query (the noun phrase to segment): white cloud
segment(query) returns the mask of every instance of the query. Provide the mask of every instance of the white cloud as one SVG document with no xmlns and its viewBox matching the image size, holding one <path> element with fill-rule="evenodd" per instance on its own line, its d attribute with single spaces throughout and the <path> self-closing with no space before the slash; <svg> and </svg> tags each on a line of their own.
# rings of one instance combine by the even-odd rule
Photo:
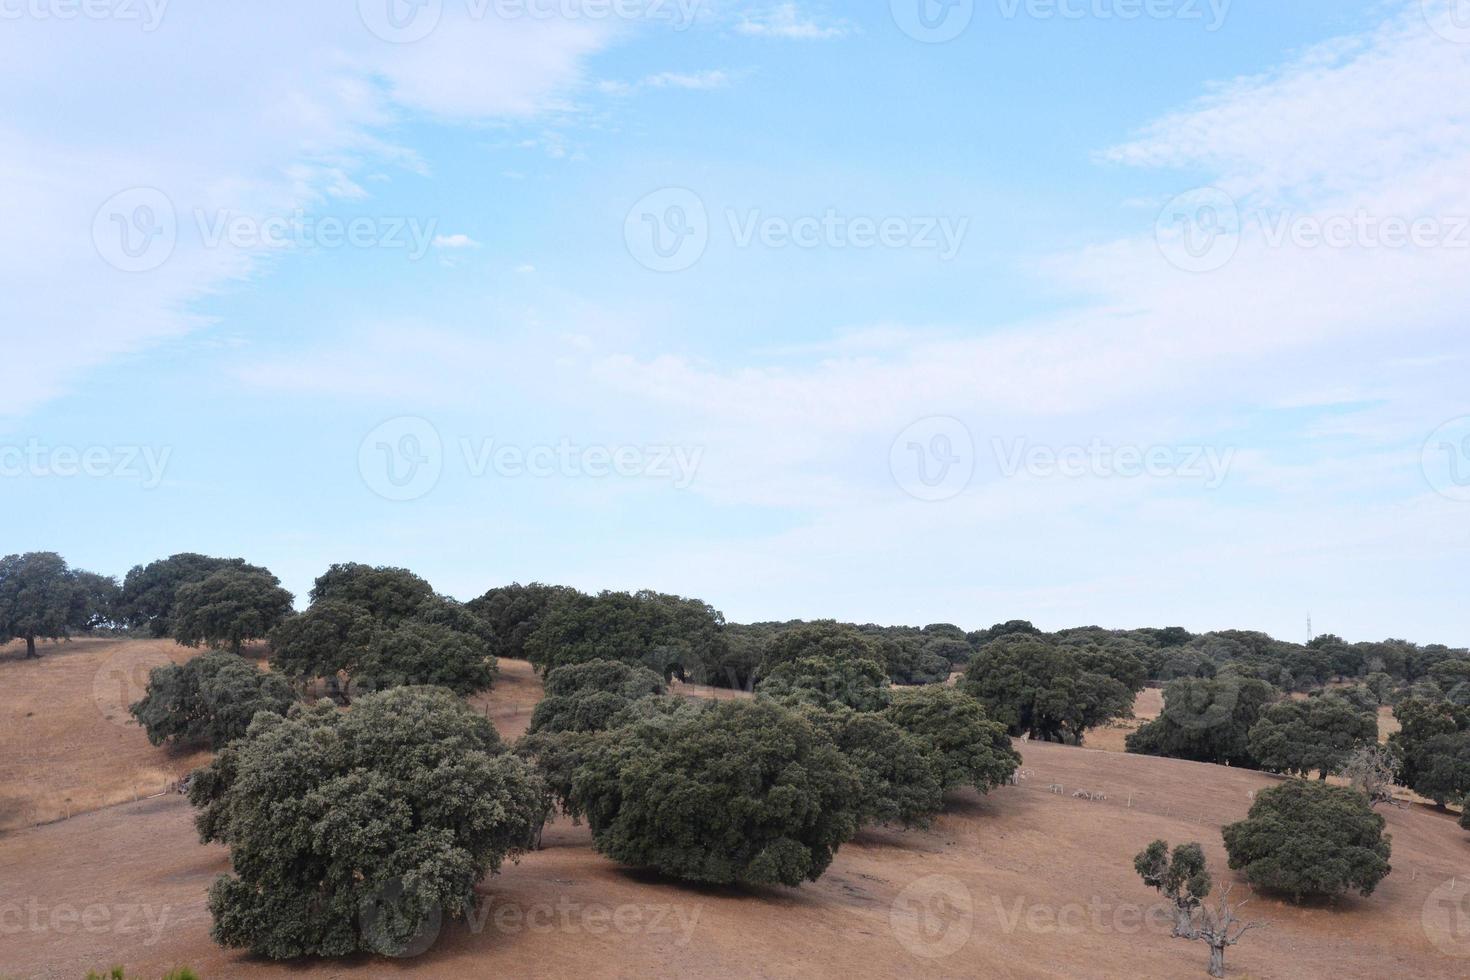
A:
<svg viewBox="0 0 1470 980">
<path fill-rule="evenodd" d="M 109 21 L 10 19 L 0 34 L 0 196 L 7 219 L 0 231 L 0 328 L 9 355 L 28 366 L 0 390 L 0 418 L 21 415 L 79 382 L 95 366 L 197 329 L 205 321 L 193 312 L 198 300 L 257 269 L 269 249 L 204 243 L 199 230 L 232 215 L 256 221 L 369 194 L 365 187 L 397 172 L 425 172 L 415 152 L 390 141 L 390 124 L 412 111 L 463 123 L 523 118 L 558 109 L 580 84 L 586 58 L 612 41 L 614 26 L 593 22 L 452 18 L 449 7 L 437 31 L 415 44 L 386 44 L 366 30 L 353 5 L 322 5 L 266 0 L 234 9 L 171 4 L 154 31 Z M 164 263 L 145 272 L 122 272 L 105 263 L 93 238 L 94 217 L 105 201 L 130 188 L 157 188 L 178 220 L 178 241 Z M 143 217 L 126 197 L 119 218 Z M 104 235 L 122 231 L 105 213 L 100 219 Z"/>
<path fill-rule="evenodd" d="M 630 95 L 641 90 L 652 89 L 709 90 L 728 87 L 734 79 L 731 72 L 716 69 L 693 72 L 662 72 L 648 75 L 634 82 L 607 80 L 598 83 L 598 90 L 606 94 L 620 96 Z"/>
<path fill-rule="evenodd" d="M 441 337 L 428 349 L 365 356 L 360 365 L 322 351 L 345 398 L 398 388 L 403 375 L 373 376 L 406 352 L 428 402 L 485 398 L 484 364 L 555 364 L 558 409 L 570 419 L 593 410 L 605 425 L 706 449 L 694 492 L 719 507 L 768 507 L 807 516 L 794 527 L 750 540 L 723 537 L 586 561 L 581 578 L 607 585 L 654 584 L 715 598 L 734 616 L 828 615 L 884 621 L 1033 614 L 1043 623 L 1175 621 L 1197 628 L 1250 625 L 1292 636 L 1309 606 L 1345 636 L 1387 632 L 1375 590 L 1386 575 L 1401 583 L 1415 635 L 1451 637 L 1454 614 L 1436 599 L 1445 574 L 1443 536 L 1470 545 L 1457 505 L 1425 491 L 1418 445 L 1441 420 L 1463 413 L 1464 310 L 1470 307 L 1469 251 L 1448 248 L 1301 247 L 1272 243 L 1262 226 L 1248 222 L 1233 260 L 1213 273 L 1189 274 L 1166 263 L 1149 226 L 1132 236 L 1049 257 L 1034 270 L 1093 298 L 1075 311 L 979 335 L 888 323 L 846 332 L 831 343 L 764 352 L 764 366 L 731 366 L 684 357 L 619 354 L 593 340 L 526 338 L 516 350 L 472 353 Z M 1105 155 L 1114 164 L 1196 170 L 1178 186 L 1159 186 L 1159 202 L 1194 183 L 1228 187 L 1246 213 L 1289 206 L 1313 220 L 1362 211 L 1383 216 L 1470 215 L 1470 78 L 1464 54 L 1407 16 L 1370 35 L 1324 46 L 1267 76 L 1233 82 Z M 1104 437 L 1116 445 L 1208 445 L 1237 450 L 1228 482 L 1215 493 L 1166 479 L 979 479 L 968 493 L 936 506 L 910 500 L 895 488 L 887 463 L 891 440 L 914 419 L 940 414 L 964 418 L 982 455 L 997 436 L 1057 447 Z M 299 360 L 280 365 L 311 387 L 326 373 Z M 1221 608 L 1255 609 L 1252 623 L 1221 621 Z M 922 573 L 895 576 L 895 556 L 924 563 Z M 832 604 L 812 609 L 814 581 Z M 1268 416 L 1271 432 L 1253 431 L 1255 415 Z M 578 322 L 546 309 L 549 322 Z"/>
<path fill-rule="evenodd" d="M 795 3 L 782 3 L 761 12 L 744 16 L 735 28 L 736 32 L 745 36 L 794 40 L 823 40 L 839 38 L 852 33 L 853 28 L 845 20 L 823 24 L 802 14 Z"/>
<path fill-rule="evenodd" d="M 480 247 L 480 243 L 464 233 L 458 233 L 449 235 L 436 235 L 432 243 L 435 248 L 446 249 L 455 249 L 476 248 Z"/>
</svg>

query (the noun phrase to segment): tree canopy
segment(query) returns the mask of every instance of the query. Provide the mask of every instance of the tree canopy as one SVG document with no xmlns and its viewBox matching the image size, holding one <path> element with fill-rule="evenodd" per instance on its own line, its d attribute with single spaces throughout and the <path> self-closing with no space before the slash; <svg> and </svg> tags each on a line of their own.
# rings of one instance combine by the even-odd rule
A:
<svg viewBox="0 0 1470 980">
<path fill-rule="evenodd" d="M 1389 872 L 1390 838 L 1383 834 L 1385 819 L 1373 811 L 1364 795 L 1349 788 L 1295 779 L 1258 793 L 1246 819 L 1222 828 L 1231 870 L 1241 870 L 1255 888 L 1283 893 L 1298 902 L 1305 898 L 1334 898 L 1354 888 L 1366 897 Z"/>
<path fill-rule="evenodd" d="M 574 776 L 574 795 L 585 812 L 598 851 L 616 861 L 683 879 L 721 884 L 793 885 L 818 878 L 858 827 L 859 776 L 840 751 L 806 718 L 766 699 L 728 701 L 649 715 L 596 740 Z"/>
<path fill-rule="evenodd" d="M 1136 690 L 1115 675 L 1133 676 L 1134 665 L 1104 652 L 1057 644 L 1051 637 L 1026 633 L 1010 633 L 981 647 L 971 660 L 959 687 L 980 701 L 989 716 L 1003 723 L 1012 735 L 1028 734 L 1035 738 L 1081 744 L 1087 730 L 1115 718 L 1132 716 L 1132 701 Z"/>
<path fill-rule="evenodd" d="M 684 673 L 690 664 L 717 663 L 721 660 L 723 616 L 701 601 L 647 591 L 634 593 L 606 591 L 594 596 L 572 593 L 558 596 L 543 613 L 539 624 L 526 639 L 524 647 L 527 658 L 542 673 L 566 665 L 599 658 L 643 665 L 666 677 Z"/>
<path fill-rule="evenodd" d="M 166 664 L 151 670 L 144 697 L 129 708 L 155 746 L 169 740 L 181 743 L 202 743 L 217 751 L 229 742 L 244 735 L 257 711 L 283 715 L 297 699 L 289 683 L 280 675 L 264 672 L 235 654 L 215 650 L 192 658 L 183 664 Z"/>
<path fill-rule="evenodd" d="M 1003 726 L 990 720 L 980 702 L 959 690 L 939 685 L 896 691 L 892 703 L 882 714 L 886 719 L 916 739 L 942 790 L 970 786 L 982 793 L 1002 784 L 1012 776 L 1021 761 Z"/>
<path fill-rule="evenodd" d="M 526 641 L 540 624 L 543 617 L 554 601 L 575 591 L 566 587 L 533 582 L 525 585 L 517 583 L 491 589 L 466 604 L 470 611 L 479 616 L 488 624 L 495 638 L 494 652 L 499 657 L 526 659 Z"/>
<path fill-rule="evenodd" d="M 758 694 L 795 704 L 810 704 L 822 707 L 841 706 L 864 712 L 883 710 L 890 702 L 888 673 L 877 661 L 843 655 L 804 656 L 779 663 L 762 676 L 757 687 Z"/>
<path fill-rule="evenodd" d="M 1266 681 L 1225 674 L 1214 678 L 1183 677 L 1170 682 L 1164 689 L 1164 707 L 1158 718 L 1144 724 L 1125 738 L 1125 745 L 1129 752 L 1259 769 L 1259 762 L 1250 750 L 1249 733 L 1267 705 L 1280 697 L 1279 692 Z"/>
<path fill-rule="evenodd" d="M 244 738 L 227 746 L 196 778 L 190 789 L 202 841 L 229 845 L 233 875 L 218 878 L 208 894 L 215 942 L 277 959 L 373 952 L 397 955 L 432 940 L 440 917 L 460 918 L 476 906 L 475 884 L 526 847 L 543 814 L 542 791 L 530 766 L 505 750 L 492 725 L 447 691 L 439 688 L 400 688 L 360 698 L 348 712 L 324 703 L 293 708 L 287 717 L 258 715 Z"/>
<path fill-rule="evenodd" d="M 185 584 L 201 581 L 218 571 L 232 568 L 265 571 L 257 566 L 250 565 L 240 558 L 220 558 L 194 553 L 180 553 L 142 565 L 134 566 L 125 576 L 118 602 L 118 618 L 131 628 L 147 630 L 154 638 L 174 636 L 173 615 L 178 589 Z"/>
<path fill-rule="evenodd" d="M 244 642 L 267 637 L 291 612 L 292 598 L 274 575 L 262 569 L 246 567 L 226 567 L 201 580 L 179 586 L 171 615 L 175 640 L 186 646 L 227 647 L 238 653 Z"/>
<path fill-rule="evenodd" d="M 1376 744 L 1378 736 L 1376 713 L 1358 708 L 1346 699 L 1330 694 L 1299 700 L 1285 699 L 1268 706 L 1250 730 L 1248 738 L 1250 752 L 1265 770 L 1306 775 L 1314 771 L 1322 778 L 1339 769 L 1353 751 L 1364 744 Z"/>
<path fill-rule="evenodd" d="M 393 625 L 415 614 L 426 600 L 435 595 L 428 581 L 406 569 L 387 566 L 371 566 L 359 563 L 337 563 L 316 579 L 309 596 L 312 603 L 328 600 L 350 603 L 363 609 L 378 622 Z"/>
<path fill-rule="evenodd" d="M 78 631 L 88 629 L 107 619 L 109 603 L 116 587 L 114 581 L 95 574 L 72 569 L 60 555 L 52 552 L 32 552 L 23 554 L 12 554 L 0 559 L 0 643 L 19 638 L 26 641 L 28 658 L 38 657 L 35 641 L 39 639 L 63 639 Z"/>
</svg>

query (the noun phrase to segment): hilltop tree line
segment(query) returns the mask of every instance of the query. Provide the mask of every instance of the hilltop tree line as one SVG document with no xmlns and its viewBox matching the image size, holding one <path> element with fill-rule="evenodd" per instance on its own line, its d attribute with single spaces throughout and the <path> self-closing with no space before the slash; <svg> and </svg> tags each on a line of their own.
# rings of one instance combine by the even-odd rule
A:
<svg viewBox="0 0 1470 980">
<path fill-rule="evenodd" d="M 1301 647 L 1240 630 L 1196 635 L 1177 627 L 1118 631 L 1087 627 L 1048 633 L 1018 619 L 968 633 L 955 626 L 889 627 L 824 620 L 734 625 L 704 601 L 651 591 L 587 594 L 565 586 L 508 584 L 461 604 L 406 568 L 334 564 L 315 580 L 303 612 L 270 571 L 243 561 L 183 553 L 132 569 L 122 582 L 71 568 L 57 554 L 35 553 L 0 560 L 0 638 L 34 641 L 105 629 L 129 630 L 211 649 L 193 659 L 153 670 L 144 698 L 130 708 L 152 741 L 209 745 L 217 753 L 189 787 L 201 839 L 229 845 L 233 873 L 218 880 L 209 895 L 216 941 L 276 958 L 370 951 L 398 955 L 431 941 L 441 916 L 462 917 L 476 905 L 475 883 L 538 843 L 543 825 L 557 812 L 588 822 L 596 849 L 613 860 L 681 880 L 727 886 L 795 885 L 818 878 L 863 826 L 926 827 L 960 788 L 986 793 L 1016 777 L 1015 737 L 1082 745 L 1091 729 L 1131 715 L 1134 698 L 1149 682 L 1165 683 L 1163 713 L 1128 737 L 1128 750 L 1305 775 L 1349 774 L 1352 790 L 1297 779 L 1260 795 L 1246 820 L 1224 829 L 1230 863 L 1256 885 L 1298 898 L 1370 890 L 1389 870 L 1381 817 L 1371 811 L 1397 779 L 1443 804 L 1470 794 L 1470 654 L 1404 643 L 1348 644 L 1328 636 Z M 1201 904 L 1210 884 L 1200 855 L 1159 844 L 1139 856 L 1139 874 L 1180 903 L 1178 934 L 1211 943 L 1213 972 L 1232 936 L 1229 903 L 1207 916 Z M 492 686 L 500 657 L 528 660 L 546 690 L 523 739 L 508 745 L 462 699 Z M 754 698 L 676 697 L 676 681 L 744 690 Z M 1377 743 L 1376 711 L 1392 703 L 1402 728 L 1383 747 Z M 240 655 L 247 642 L 269 641 L 268 670 Z"/>
</svg>

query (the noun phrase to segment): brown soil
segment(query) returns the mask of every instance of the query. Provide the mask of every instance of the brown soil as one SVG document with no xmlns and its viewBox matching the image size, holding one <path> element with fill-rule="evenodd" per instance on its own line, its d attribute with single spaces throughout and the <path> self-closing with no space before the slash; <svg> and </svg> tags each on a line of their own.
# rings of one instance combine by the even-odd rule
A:
<svg viewBox="0 0 1470 980">
<path fill-rule="evenodd" d="M 595 853 L 585 828 L 561 821 L 547 829 L 546 847 L 481 883 L 486 916 L 477 924 L 446 923 L 432 949 L 414 958 L 276 964 L 217 947 L 210 941 L 205 891 L 215 875 L 229 871 L 225 848 L 197 844 L 187 803 L 174 793 L 0 836 L 0 976 L 73 978 L 119 962 L 148 979 L 185 964 L 209 978 L 304 975 L 351 978 L 738 976 L 1085 978 L 1204 976 L 1205 945 L 1168 937 L 1168 927 L 1143 920 L 1156 899 L 1131 870 L 1131 857 L 1154 837 L 1203 843 L 1219 880 L 1230 882 L 1218 828 L 1245 815 L 1252 793 L 1279 779 L 1250 771 L 1031 742 L 1022 746 L 1028 776 L 985 797 L 961 791 L 930 831 L 868 831 L 843 848 L 826 876 L 799 889 L 735 890 L 690 887 L 619 867 Z M 1470 973 L 1470 932 L 1458 903 L 1470 883 L 1470 838 L 1449 815 L 1418 807 L 1384 812 L 1393 836 L 1393 872 L 1370 898 L 1347 898 L 1332 906 L 1296 907 L 1259 895 L 1246 908 L 1247 917 L 1269 922 L 1229 952 L 1231 978 L 1453 978 Z M 167 759 L 134 728 L 89 750 L 84 741 L 72 746 L 80 760 L 58 753 L 67 771 L 90 777 Z M 523 664 L 505 663 L 495 692 L 476 701 L 509 736 L 523 728 L 540 686 Z M 10 662 L 0 663 L 12 696 L 26 697 Z M 75 713 L 77 702 L 44 698 L 51 714 Z M 58 669 L 87 648 L 80 642 L 48 663 Z M 1105 802 L 1073 798 L 1076 789 L 1107 793 Z"/>
</svg>

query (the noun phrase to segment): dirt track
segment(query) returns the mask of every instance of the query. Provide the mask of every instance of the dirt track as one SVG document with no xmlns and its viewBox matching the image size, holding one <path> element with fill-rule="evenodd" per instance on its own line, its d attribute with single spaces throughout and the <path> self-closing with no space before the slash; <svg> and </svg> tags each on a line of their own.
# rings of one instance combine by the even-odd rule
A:
<svg viewBox="0 0 1470 980">
<path fill-rule="evenodd" d="M 478 925 L 447 923 L 433 949 L 410 960 L 275 964 L 217 948 L 209 939 L 204 894 L 212 877 L 229 869 L 225 849 L 197 844 L 187 804 L 177 795 L 123 805 L 0 837 L 0 976 L 74 978 L 117 962 L 151 978 L 176 965 L 191 965 L 207 979 L 304 974 L 323 977 L 618 976 L 898 977 L 915 975 L 1020 978 L 1204 977 L 1205 946 L 1167 937 L 1168 928 L 1140 923 L 1153 898 L 1131 870 L 1131 856 L 1151 839 L 1201 840 L 1218 875 L 1228 880 L 1218 827 L 1245 814 L 1251 791 L 1273 784 L 1275 777 L 1237 769 L 1032 743 L 1022 746 L 1030 778 L 985 797 L 961 792 L 930 832 L 868 832 L 842 850 L 827 876 L 800 889 L 753 892 L 691 888 L 620 868 L 596 854 L 584 829 L 562 821 L 547 830 L 547 847 L 481 884 L 487 915 Z M 1258 897 L 1246 909 L 1269 924 L 1230 951 L 1231 977 L 1446 978 L 1470 976 L 1470 910 L 1459 904 L 1470 887 L 1470 837 L 1448 816 L 1421 809 L 1388 812 L 1395 870 L 1372 897 L 1319 908 L 1296 908 Z M 523 723 L 540 687 L 521 664 L 507 664 L 497 690 L 479 702 L 508 733 Z M 1106 792 L 1107 801 L 1090 802 L 1070 796 L 1075 788 Z"/>
</svg>

